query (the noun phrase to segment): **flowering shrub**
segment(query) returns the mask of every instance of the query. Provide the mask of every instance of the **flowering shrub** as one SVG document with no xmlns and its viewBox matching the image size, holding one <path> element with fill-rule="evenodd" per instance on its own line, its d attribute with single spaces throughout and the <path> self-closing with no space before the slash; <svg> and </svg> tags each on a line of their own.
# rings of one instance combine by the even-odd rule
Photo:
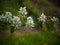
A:
<svg viewBox="0 0 60 45">
<path fill-rule="evenodd" d="M 27 12 L 26 7 L 20 7 L 19 12 L 19 13 L 23 15 L 27 15 Z"/>
<path fill-rule="evenodd" d="M 52 19 L 49 15 L 49 17 L 44 15 L 44 13 L 42 13 L 40 17 L 38 19 L 42 24 L 42 30 L 46 31 L 49 30 L 54 30 L 51 28 L 55 28 L 57 31 L 58 27 L 58 23 L 57 25 L 58 21 L 58 18 L 54 17 Z M 54 21 L 54 25 L 53 23 Z"/>
<path fill-rule="evenodd" d="M 53 21 L 51 22 L 55 22 L 58 21 L 58 18 L 54 17 L 50 19 Z"/>
<path fill-rule="evenodd" d="M 26 27 L 27 27 L 31 28 L 35 26 L 34 22 L 32 18 L 33 17 L 27 17 Z"/>
<path fill-rule="evenodd" d="M 6 12 L 6 14 L 4 15 L 0 15 L 0 21 L 1 21 L 3 22 L 8 24 L 5 24 L 11 27 L 14 27 L 14 29 L 19 29 L 21 25 L 21 22 L 20 17 L 17 16 L 13 16 L 11 12 Z"/>
<path fill-rule="evenodd" d="M 16 26 L 14 27 L 19 29 L 21 25 L 21 21 L 19 17 L 17 16 L 13 16 L 13 18 L 11 20 L 11 26 Z"/>
<path fill-rule="evenodd" d="M 6 12 L 5 17 L 7 18 L 6 21 L 10 23 L 11 23 L 12 15 L 12 13 L 10 12 Z"/>
<path fill-rule="evenodd" d="M 6 12 L 5 15 L 4 14 L 0 15 L 0 23 L 4 24 L 3 23 L 6 24 L 5 26 L 7 25 L 10 26 L 11 30 L 20 29 L 21 26 L 26 26 L 27 28 L 31 28 L 32 29 L 33 27 L 35 27 L 35 24 L 33 18 L 31 16 L 27 17 L 28 12 L 27 12 L 26 7 L 20 7 L 20 9 L 19 10 L 18 13 L 20 14 L 16 16 L 13 15 L 13 16 L 11 12 Z M 39 16 L 39 18 L 38 18 L 39 21 L 40 22 L 42 23 L 42 28 L 43 28 L 43 30 L 47 30 L 48 26 L 50 30 L 51 24 L 52 24 L 52 22 L 55 22 L 58 21 L 58 18 L 55 17 L 48 19 L 49 17 L 45 16 L 45 14 L 43 13 Z M 2 22 L 4 22 L 2 23 Z M 0 24 L 1 25 L 1 24 Z M 0 27 L 1 27 L 1 26 Z"/>
<path fill-rule="evenodd" d="M 26 7 L 20 7 L 19 12 L 18 10 L 19 14 L 18 16 L 21 18 L 22 26 L 25 26 L 25 24 L 27 17 L 28 11 L 27 13 Z"/>
<path fill-rule="evenodd" d="M 21 26 L 21 22 L 19 17 L 17 16 L 12 16 L 12 13 L 10 12 L 6 12 L 6 14 L 5 15 L 1 15 L 0 18 L 1 16 L 0 21 L 6 22 L 11 24 L 11 26 L 13 26 L 17 28 L 20 24 Z"/>
<path fill-rule="evenodd" d="M 7 22 L 9 22 L 10 24 L 12 17 L 12 16 L 11 12 L 6 12 L 5 16 L 4 14 L 0 15 L 0 21 Z"/>
<path fill-rule="evenodd" d="M 19 14 L 20 15 L 15 16 L 11 14 L 13 13 L 9 12 L 6 12 L 4 16 L 4 14 L 0 15 L 0 21 L 4 22 L 4 25 L 6 21 L 7 24 L 5 24 L 11 27 L 8 27 L 12 29 L 10 30 L 20 29 L 20 27 L 22 24 L 23 26 L 26 21 L 27 15 L 26 17 L 27 13 L 26 7 L 20 7 L 19 12 L 18 10 Z M 22 23 L 21 24 L 21 22 L 22 22 Z"/>
<path fill-rule="evenodd" d="M 46 21 L 46 17 L 43 12 L 40 17 L 37 19 L 40 21 L 44 24 Z"/>
</svg>

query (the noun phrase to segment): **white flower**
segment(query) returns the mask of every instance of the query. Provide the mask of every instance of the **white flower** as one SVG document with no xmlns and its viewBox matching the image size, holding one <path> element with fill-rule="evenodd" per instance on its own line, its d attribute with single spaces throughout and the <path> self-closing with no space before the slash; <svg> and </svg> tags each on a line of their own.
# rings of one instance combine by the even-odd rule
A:
<svg viewBox="0 0 60 45">
<path fill-rule="evenodd" d="M 19 17 L 15 16 L 14 15 L 12 20 L 19 21 L 21 19 Z"/>
<path fill-rule="evenodd" d="M 0 14 L 0 19 L 4 18 L 4 17 L 3 13 L 1 16 Z"/>
<path fill-rule="evenodd" d="M 58 18 L 54 17 L 50 19 L 53 21 L 53 22 L 58 20 Z"/>
<path fill-rule="evenodd" d="M 19 13 L 26 15 L 27 15 L 27 12 L 26 7 L 20 7 L 19 11 L 20 9 Z"/>
<path fill-rule="evenodd" d="M 20 28 L 21 24 L 21 22 L 20 17 L 16 16 L 12 16 L 12 13 L 11 12 L 7 12 L 5 13 L 7 14 L 3 15 L 4 14 L 0 15 L 0 21 L 2 21 L 8 23 L 10 25 L 15 27 L 15 29 L 18 28 L 16 29 Z"/>
<path fill-rule="evenodd" d="M 33 17 L 28 17 L 27 19 L 26 26 L 29 27 L 34 27 L 34 22 L 32 18 Z"/>
<path fill-rule="evenodd" d="M 0 21 L 5 21 L 6 19 L 6 15 L 5 17 L 3 13 L 0 17 Z"/>
<path fill-rule="evenodd" d="M 19 17 L 15 16 L 12 16 L 14 17 L 10 20 L 12 21 L 11 26 L 15 26 L 13 27 L 18 28 L 21 26 L 21 21 Z"/>
<path fill-rule="evenodd" d="M 15 24 L 18 23 L 20 20 L 20 18 L 16 16 L 12 16 L 14 17 L 10 20 Z"/>
<path fill-rule="evenodd" d="M 43 12 L 40 17 L 39 16 L 38 20 L 44 22 L 42 23 L 46 22 L 46 17 Z"/>
<path fill-rule="evenodd" d="M 10 12 L 6 12 L 5 16 L 8 22 L 11 23 L 12 15 L 12 13 Z"/>
<path fill-rule="evenodd" d="M 3 13 L 0 17 L 0 20 L 3 21 L 5 21 L 6 23 L 6 21 L 10 23 L 11 23 L 12 13 L 10 12 L 6 12 L 6 14 L 4 16 Z"/>
<path fill-rule="evenodd" d="M 10 12 L 6 12 L 6 16 L 7 15 L 9 16 L 13 14 Z"/>
</svg>

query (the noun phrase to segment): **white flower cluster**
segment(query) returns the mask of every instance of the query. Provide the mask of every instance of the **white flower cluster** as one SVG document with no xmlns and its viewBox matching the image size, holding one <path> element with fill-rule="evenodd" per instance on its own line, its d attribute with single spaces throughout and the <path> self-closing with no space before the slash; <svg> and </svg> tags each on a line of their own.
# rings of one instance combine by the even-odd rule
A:
<svg viewBox="0 0 60 45">
<path fill-rule="evenodd" d="M 47 16 L 43 15 L 45 14 L 43 12 L 40 17 L 37 19 L 40 21 L 44 24 L 45 21 L 46 23 Z M 51 21 L 54 22 L 58 21 L 58 18 L 54 17 L 49 20 L 53 20 Z"/>
<path fill-rule="evenodd" d="M 27 12 L 26 7 L 20 7 L 19 12 L 19 13 L 23 15 L 27 15 Z"/>
<path fill-rule="evenodd" d="M 58 18 L 54 17 L 50 19 L 52 20 L 52 22 L 58 21 Z"/>
<path fill-rule="evenodd" d="M 5 16 L 4 14 L 0 15 L 0 21 L 6 21 L 10 23 L 11 22 L 12 14 L 11 12 L 6 12 Z"/>
<path fill-rule="evenodd" d="M 6 18 L 6 22 L 7 20 L 10 24 L 11 23 L 12 15 L 12 13 L 10 12 L 6 12 L 5 16 Z"/>
<path fill-rule="evenodd" d="M 21 21 L 19 17 L 15 16 L 13 16 L 11 12 L 6 12 L 6 14 L 4 15 L 0 15 L 0 21 L 6 22 L 11 24 L 11 26 L 15 26 L 13 27 L 17 28 L 20 26 L 21 26 Z"/>
<path fill-rule="evenodd" d="M 32 18 L 33 17 L 27 17 L 27 19 L 26 26 L 31 28 L 35 26 L 34 22 Z"/>
<path fill-rule="evenodd" d="M 0 21 L 6 22 L 10 24 L 10 25 L 15 27 L 16 28 L 20 28 L 21 24 L 25 23 L 27 27 L 31 28 L 36 26 L 35 25 L 33 18 L 31 16 L 27 17 L 25 17 L 28 13 L 26 9 L 26 7 L 20 7 L 19 11 L 20 17 L 17 16 L 13 16 L 11 12 L 6 12 L 5 16 L 4 14 L 0 15 Z M 43 12 L 38 19 L 40 21 L 44 24 L 45 23 L 47 18 L 44 14 Z M 58 20 L 58 18 L 54 17 L 49 20 L 53 20 L 51 21 L 54 22 Z M 27 19 L 27 22 L 24 21 Z M 21 18 L 21 16 L 22 16 L 22 17 Z"/>
<path fill-rule="evenodd" d="M 5 21 L 6 19 L 6 18 L 3 13 L 1 16 L 0 14 L 0 21 Z"/>
<path fill-rule="evenodd" d="M 46 17 L 43 12 L 40 17 L 39 16 L 38 20 L 43 22 L 43 25 L 45 21 L 46 23 Z"/>
<path fill-rule="evenodd" d="M 11 20 L 11 26 L 16 26 L 14 27 L 19 29 L 21 25 L 21 21 L 19 17 L 17 16 L 13 16 L 13 18 Z"/>
</svg>

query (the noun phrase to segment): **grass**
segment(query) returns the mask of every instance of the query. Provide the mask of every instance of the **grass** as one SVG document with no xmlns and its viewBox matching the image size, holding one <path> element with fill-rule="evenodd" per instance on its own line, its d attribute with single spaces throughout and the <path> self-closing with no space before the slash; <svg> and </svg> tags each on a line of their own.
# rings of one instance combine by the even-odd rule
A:
<svg viewBox="0 0 60 45">
<path fill-rule="evenodd" d="M 57 33 L 47 32 L 39 32 L 41 33 L 33 34 L 23 34 L 19 36 L 14 35 L 16 36 L 12 35 L 10 35 L 10 36 L 6 38 L 2 37 L 0 37 L 0 45 L 60 45 L 59 41 L 60 43 L 60 37 Z"/>
</svg>

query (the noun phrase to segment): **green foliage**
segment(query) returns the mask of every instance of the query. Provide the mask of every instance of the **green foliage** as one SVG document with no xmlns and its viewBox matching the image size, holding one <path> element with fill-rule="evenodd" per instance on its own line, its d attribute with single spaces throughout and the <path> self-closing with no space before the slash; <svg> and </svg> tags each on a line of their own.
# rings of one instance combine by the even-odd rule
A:
<svg viewBox="0 0 60 45">
<path fill-rule="evenodd" d="M 0 20 L 0 33 L 2 30 L 6 30 L 6 29 L 8 26 L 9 25 L 5 22 L 1 22 Z"/>
<path fill-rule="evenodd" d="M 53 26 L 52 22 L 49 22 L 46 24 L 48 31 L 51 31 L 53 27 Z"/>
<path fill-rule="evenodd" d="M 14 27 L 9 25 L 9 23 L 3 22 L 0 21 L 0 32 L 4 32 L 2 31 L 7 30 L 5 31 L 10 30 L 11 33 L 13 33 L 15 29 L 14 28 Z"/>
<path fill-rule="evenodd" d="M 13 36 L 12 35 L 7 38 L 2 38 L 4 37 L 1 38 L 0 36 L 0 44 L 3 45 L 60 45 L 60 41 L 59 43 L 60 39 L 60 36 L 56 33 L 48 32 L 41 32 L 37 34 L 31 34 L 33 35 L 28 34 L 24 34 L 20 36 L 17 37 Z"/>
<path fill-rule="evenodd" d="M 11 28 L 10 31 L 12 34 L 15 30 L 13 26 L 9 27 Z"/>
<path fill-rule="evenodd" d="M 60 28 L 60 21 L 58 24 L 59 30 Z"/>
<path fill-rule="evenodd" d="M 25 0 L 23 3 L 28 9 L 30 12 L 37 14 L 36 16 L 40 15 L 41 13 L 34 4 L 29 1 L 30 0 Z"/>
<path fill-rule="evenodd" d="M 49 32 L 50 31 L 54 29 L 52 29 L 53 27 L 53 22 L 51 20 L 51 16 L 49 16 L 47 17 L 48 21 L 46 22 L 46 26 Z"/>
<path fill-rule="evenodd" d="M 42 24 L 42 30 L 44 31 L 48 31 L 47 26 L 46 24 Z"/>
<path fill-rule="evenodd" d="M 20 6 L 18 2 L 19 1 L 13 0 L 3 0 L 1 1 L 1 5 L 0 10 L 1 8 L 0 13 L 5 13 L 7 11 L 13 12 L 14 16 L 15 15 L 19 14 L 16 12 L 19 10 L 17 10 Z"/>
</svg>

